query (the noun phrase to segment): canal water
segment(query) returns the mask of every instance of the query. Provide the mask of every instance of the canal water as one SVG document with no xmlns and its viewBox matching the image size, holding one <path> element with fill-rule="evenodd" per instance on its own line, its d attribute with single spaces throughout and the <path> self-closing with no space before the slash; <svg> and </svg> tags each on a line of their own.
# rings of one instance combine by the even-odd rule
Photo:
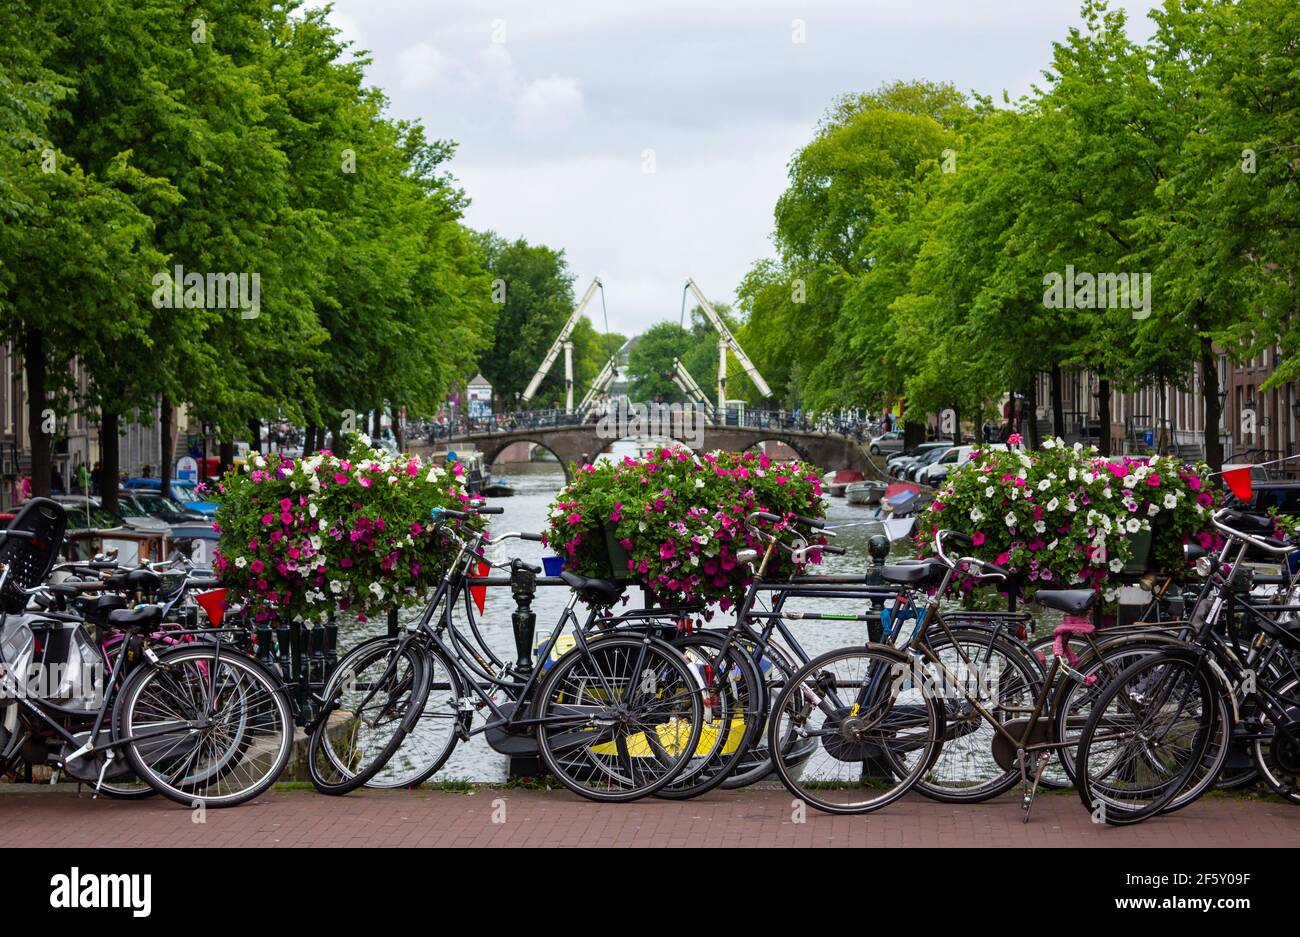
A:
<svg viewBox="0 0 1300 937">
<path fill-rule="evenodd" d="M 494 499 L 489 503 L 503 508 L 505 514 L 492 518 L 492 530 L 497 531 L 543 532 L 549 505 L 565 482 L 558 463 L 537 462 L 493 467 L 494 480 L 507 482 L 515 491 L 514 497 Z M 819 570 L 828 573 L 860 574 L 870 562 L 866 544 L 871 536 L 883 532 L 883 526 L 872 518 L 876 508 L 851 505 L 844 498 L 826 498 L 826 517 L 840 526 L 833 542 L 847 550 L 846 555 L 825 557 Z M 480 735 L 461 743 L 434 780 L 501 781 L 507 776 L 507 759 L 490 748 Z M 486 640 L 500 658 L 512 661 L 515 655 L 510 613 L 515 609 L 508 588 L 490 588 L 480 626 Z M 865 622 L 791 622 L 798 639 L 810 656 L 865 639 Z M 542 587 L 534 603 L 538 636 L 552 631 L 571 593 L 561 587 Z M 496 561 L 518 556 L 537 565 L 548 551 L 539 543 L 510 540 L 493 549 L 489 556 Z M 386 628 L 384 621 L 364 623 L 349 619 L 340 621 L 340 653 Z M 846 600 L 807 598 L 787 603 L 787 610 L 814 610 L 818 607 L 839 612 L 864 611 Z M 609 457 L 637 454 L 638 446 L 630 441 L 616 443 Z M 894 557 L 908 555 L 911 543 L 905 540 L 895 544 Z M 716 615 L 711 627 L 724 627 L 735 616 Z M 636 608 L 641 591 L 633 589 L 628 608 Z M 417 609 L 402 618 L 418 616 Z"/>
</svg>

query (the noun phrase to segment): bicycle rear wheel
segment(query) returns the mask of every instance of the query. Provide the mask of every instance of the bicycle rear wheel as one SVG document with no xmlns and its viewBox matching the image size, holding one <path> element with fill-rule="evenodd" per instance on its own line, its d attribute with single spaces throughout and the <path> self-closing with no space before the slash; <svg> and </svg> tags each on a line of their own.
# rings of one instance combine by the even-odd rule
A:
<svg viewBox="0 0 1300 937">
<path fill-rule="evenodd" d="M 341 795 L 360 787 L 379 774 L 401 745 L 423 708 L 429 689 L 424 649 L 404 636 L 367 642 L 351 650 L 340 662 L 324 689 L 325 709 L 311 733 L 308 750 L 308 772 L 315 788 L 324 794 Z"/>
<path fill-rule="evenodd" d="M 648 637 L 610 635 L 574 648 L 557 661 L 533 705 L 540 753 L 550 772 L 572 791 L 590 799 L 605 802 L 624 802 L 653 794 L 674 781 L 695 756 L 702 731 L 705 687 L 681 652 L 664 642 Z"/>
<path fill-rule="evenodd" d="M 677 637 L 672 644 L 684 653 L 691 664 L 697 670 L 706 689 L 704 720 L 700 742 L 693 756 L 676 779 L 658 791 L 655 796 L 670 799 L 687 799 L 701 795 L 722 784 L 751 749 L 765 727 L 762 718 L 764 685 L 749 655 L 723 633 L 702 631 Z"/>
<path fill-rule="evenodd" d="M 1076 759 L 1077 785 L 1082 804 L 1098 819 L 1114 826 L 1138 822 L 1164 810 L 1183 791 L 1196 771 L 1214 735 L 1218 694 L 1201 661 L 1194 654 L 1168 650 L 1138 659 L 1116 676 L 1098 695 L 1080 738 Z"/>
<path fill-rule="evenodd" d="M 794 765 L 784 758 L 773 759 L 777 773 L 792 795 L 828 813 L 859 814 L 882 808 L 907 793 L 932 763 L 944 731 L 942 703 L 929 693 L 926 680 L 913 678 L 911 658 L 881 644 L 835 650 L 816 658 L 795 674 L 778 696 L 769 722 L 769 749 L 774 752 L 787 751 L 796 741 L 811 740 L 817 744 L 806 759 Z"/>
</svg>

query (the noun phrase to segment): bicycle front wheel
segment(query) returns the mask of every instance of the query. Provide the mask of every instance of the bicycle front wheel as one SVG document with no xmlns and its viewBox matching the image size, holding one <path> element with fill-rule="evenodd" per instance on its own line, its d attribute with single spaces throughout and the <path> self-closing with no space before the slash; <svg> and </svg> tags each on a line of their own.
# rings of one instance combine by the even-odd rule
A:
<svg viewBox="0 0 1300 937">
<path fill-rule="evenodd" d="M 339 663 L 324 690 L 325 709 L 311 733 L 308 752 L 309 775 L 318 792 L 339 796 L 356 789 L 379 775 L 402 744 L 426 700 L 429 691 L 424 650 L 405 637 L 368 641 L 349 652 Z"/>
<path fill-rule="evenodd" d="M 168 798 L 188 806 L 223 807 L 238 805 L 259 796 L 275 782 L 289 761 L 293 738 L 291 705 L 282 683 L 259 663 L 237 652 L 212 646 L 187 646 L 161 655 L 157 663 L 137 669 L 124 684 L 118 699 L 117 727 L 135 776 Z"/>
<path fill-rule="evenodd" d="M 550 772 L 572 791 L 590 799 L 605 802 L 626 802 L 657 792 L 675 780 L 696 755 L 702 729 L 706 687 L 682 653 L 665 642 L 647 637 L 609 636 L 572 649 L 557 662 L 536 699 L 534 709 L 540 753 Z"/>
<path fill-rule="evenodd" d="M 1164 810 L 1184 790 L 1213 740 L 1217 718 L 1217 692 L 1200 660 L 1194 654 L 1165 651 L 1138 659 L 1122 671 L 1098 695 L 1080 737 L 1076 761 L 1077 783 L 1080 799 L 1096 819 L 1115 826 L 1138 822 Z"/>
<path fill-rule="evenodd" d="M 929 679 L 913 673 L 912 659 L 882 644 L 834 650 L 815 659 L 795 674 L 777 697 L 769 722 L 769 751 L 782 752 L 809 741 L 813 750 L 797 763 L 781 757 L 772 759 L 779 777 L 793 795 L 823 811 L 839 814 L 858 814 L 880 809 L 902 796 L 917 783 L 933 761 L 944 732 L 943 703 L 929 692 Z"/>
</svg>

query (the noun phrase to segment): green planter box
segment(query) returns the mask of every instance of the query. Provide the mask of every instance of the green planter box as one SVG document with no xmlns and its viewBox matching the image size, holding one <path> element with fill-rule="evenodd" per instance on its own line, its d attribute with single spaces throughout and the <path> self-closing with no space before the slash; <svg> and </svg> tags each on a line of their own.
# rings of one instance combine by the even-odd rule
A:
<svg viewBox="0 0 1300 937">
<path fill-rule="evenodd" d="M 1143 574 L 1148 570 L 1153 540 L 1153 530 L 1142 530 L 1125 536 L 1132 546 L 1132 555 L 1123 568 L 1123 573 L 1137 575 Z"/>
<path fill-rule="evenodd" d="M 610 569 L 609 578 L 615 581 L 625 582 L 634 580 L 635 576 L 628 566 L 631 557 L 628 551 L 621 545 L 617 532 L 617 525 L 607 521 L 604 525 L 604 532 Z"/>
</svg>

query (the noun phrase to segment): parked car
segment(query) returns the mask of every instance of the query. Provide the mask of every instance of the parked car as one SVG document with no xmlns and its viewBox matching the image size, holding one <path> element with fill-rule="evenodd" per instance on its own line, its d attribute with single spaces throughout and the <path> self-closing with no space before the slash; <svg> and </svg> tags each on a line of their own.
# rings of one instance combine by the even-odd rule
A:
<svg viewBox="0 0 1300 937">
<path fill-rule="evenodd" d="M 203 499 L 196 490 L 196 485 L 190 481 L 174 480 L 170 483 L 170 497 L 184 509 L 211 518 L 216 512 L 216 505 Z M 125 489 L 157 492 L 161 491 L 161 481 L 156 478 L 130 478 L 125 485 Z"/>
<path fill-rule="evenodd" d="M 873 438 L 867 447 L 872 455 L 880 455 L 885 452 L 898 452 L 904 448 L 904 434 L 902 429 L 894 429 Z"/>
<path fill-rule="evenodd" d="M 917 472 L 916 480 L 920 483 L 936 488 L 954 470 L 970 461 L 975 452 L 995 450 L 1005 450 L 1009 447 L 1004 444 L 983 444 L 952 447 L 944 451 L 943 455 L 931 464 L 923 467 Z"/>
<path fill-rule="evenodd" d="M 952 447 L 951 443 L 946 443 L 927 450 L 906 466 L 900 478 L 910 481 L 917 481 L 920 474 L 925 468 L 936 463 L 948 449 Z"/>
<path fill-rule="evenodd" d="M 944 442 L 926 442 L 892 456 L 887 460 L 886 467 L 887 472 L 891 477 L 905 478 L 907 470 L 918 461 L 923 455 L 934 450 L 948 448 L 952 443 Z"/>
<path fill-rule="evenodd" d="M 163 497 L 161 493 L 144 489 L 124 489 L 119 492 L 119 505 L 128 501 L 138 510 L 149 516 L 157 518 L 170 525 L 202 523 L 208 520 L 207 516 L 198 512 L 186 510 L 182 505 L 171 499 Z"/>
<path fill-rule="evenodd" d="M 90 519 L 81 525 L 81 529 L 98 529 L 122 527 L 130 530 L 169 534 L 171 527 L 164 520 L 151 516 L 128 498 L 119 496 L 118 511 L 116 515 L 103 509 L 102 502 L 98 496 L 64 495 L 53 499 L 63 505 L 68 515 L 70 525 L 76 520 L 75 515 L 80 515 L 82 520 Z M 102 512 L 99 523 L 95 519 L 97 510 Z"/>
<path fill-rule="evenodd" d="M 1254 513 L 1264 514 L 1275 509 L 1280 513 L 1290 515 L 1300 515 L 1300 481 L 1257 481 L 1252 472 L 1252 483 L 1253 493 L 1249 504 L 1241 505 Z M 1240 504 L 1240 500 L 1230 496 L 1230 500 Z"/>
</svg>

